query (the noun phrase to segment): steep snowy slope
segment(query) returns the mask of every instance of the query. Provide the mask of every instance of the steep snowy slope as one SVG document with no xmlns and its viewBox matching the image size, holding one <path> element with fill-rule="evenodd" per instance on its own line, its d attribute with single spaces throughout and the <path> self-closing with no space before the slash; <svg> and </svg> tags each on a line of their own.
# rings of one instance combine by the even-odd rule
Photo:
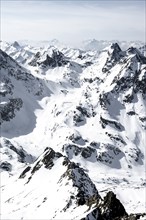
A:
<svg viewBox="0 0 146 220">
<path fill-rule="evenodd" d="M 18 179 L 9 183 L 4 189 L 4 197 L 2 197 L 2 219 L 50 219 L 79 219 L 106 220 L 123 219 L 128 220 L 135 219 L 139 219 L 140 216 L 145 216 L 141 214 L 132 215 L 128 216 L 123 206 L 113 193 L 109 191 L 103 200 L 98 193 L 95 186 L 83 169 L 79 167 L 79 165 L 71 161 L 66 157 L 50 148 L 46 148 L 41 156 L 31 165 L 27 166 L 25 170 L 20 175 Z"/>
<path fill-rule="evenodd" d="M 1 141 L 2 149 L 1 147 L 2 154 L 0 167 L 4 170 L 10 171 L 17 170 L 19 163 L 32 162 L 34 157 L 30 155 L 32 154 L 27 154 L 27 148 L 25 151 L 22 146 L 17 145 L 15 146 L 8 140 L 2 137 L 8 137 L 10 138 L 22 135 L 26 135 L 33 131 L 36 124 L 36 118 L 35 111 L 38 109 L 42 109 L 38 102 L 42 97 L 46 96 L 50 96 L 51 92 L 43 80 L 35 77 L 27 70 L 18 65 L 19 64 L 0 49 L 0 59 L 1 73 L 0 71 L 1 76 L 0 89 L 1 87 L 0 96 L 0 112 L 1 116 L 0 120 L 1 128 Z"/>
<path fill-rule="evenodd" d="M 127 213 L 145 212 L 145 163 L 146 97 L 146 59 L 138 49 L 132 47 L 122 52 L 117 42 L 104 49 L 98 56 L 90 52 L 92 62 L 88 65 L 82 65 L 87 62 L 87 57 L 78 57 L 84 52 L 65 49 L 61 51 L 52 47 L 40 49 L 35 53 L 26 65 L 29 71 L 23 68 L 1 50 L 2 82 L 1 102 L 2 124 L 2 163 L 1 167 L 3 180 L 2 185 L 2 211 L 4 218 L 30 219 L 34 216 L 38 217 L 44 215 L 44 219 L 50 218 L 75 219 L 85 218 L 90 220 L 95 219 L 119 219 L 123 216 L 129 220 Z M 101 209 L 96 197 L 93 203 L 94 207 L 88 205 L 87 199 L 83 206 L 78 204 L 78 189 L 83 181 L 88 186 L 88 190 L 83 186 L 83 194 L 87 194 L 88 198 L 96 195 L 101 200 L 100 196 L 105 196 L 108 191 L 114 191 L 127 209 L 120 216 L 106 217 L 107 210 L 102 213 L 103 205 L 108 211 L 106 200 L 115 198 L 112 194 L 108 194 L 103 201 Z M 69 169 L 74 174 L 75 184 L 73 179 L 65 180 Z M 54 195 L 60 199 L 53 202 Z M 46 214 L 47 207 L 51 207 L 50 211 Z M 50 152 L 54 155 L 50 162 Z M 31 200 L 36 198 L 35 202 L 29 204 Z M 13 196 L 8 193 L 13 189 Z M 43 153 L 46 147 L 51 147 Z M 51 167 L 45 167 L 48 162 Z M 70 198 L 73 191 L 74 197 Z M 84 181 L 80 177 L 84 175 Z M 9 213 L 4 210 L 10 209 Z M 68 164 L 64 164 L 64 159 Z M 9 175 L 14 176 L 9 179 Z M 37 181 L 41 179 L 41 184 Z M 78 59 L 82 60 L 82 64 Z"/>
<path fill-rule="evenodd" d="M 34 117 L 34 112 L 36 108 L 39 108 L 37 101 L 41 99 L 42 97 L 46 96 L 50 96 L 51 92 L 47 86 L 46 87 L 46 82 L 35 77 L 27 70 L 20 66 L 19 66 L 17 62 L 15 61 L 9 56 L 1 50 L 0 51 L 0 55 L 1 75 L 1 94 L 0 92 L 1 98 L 1 122 L 3 125 L 4 123 L 2 132 L 5 132 L 5 129 L 9 129 L 14 126 L 15 128 L 15 135 L 16 133 L 16 129 L 24 130 L 27 133 L 31 131 L 31 127 L 29 125 L 29 120 L 26 119 L 30 117 L 32 121 Z M 21 128 L 16 128 L 16 127 L 19 123 L 23 124 Z M 20 123 L 12 121 L 16 119 L 15 114 L 17 116 L 17 120 Z M 11 121 L 11 123 L 8 122 Z M 25 126 L 26 123 L 26 128 Z"/>
<path fill-rule="evenodd" d="M 89 178 L 85 173 L 84 170 L 74 163 L 69 161 L 68 158 L 64 157 L 59 153 L 55 153 L 51 148 L 45 150 L 43 154 L 36 160 L 33 166 L 29 166 L 23 171 L 19 177 L 19 179 L 14 182 L 14 187 L 12 184 L 7 186 L 6 192 L 4 206 L 2 206 L 2 219 L 8 219 L 11 215 L 11 219 L 15 218 L 20 219 L 68 219 L 70 215 L 70 219 L 75 219 L 83 217 L 88 214 L 91 207 L 95 202 L 95 201 L 101 199 L 94 185 Z M 11 198 L 9 198 L 9 193 L 13 188 L 13 192 L 11 194 Z M 9 211 L 6 209 L 9 205 Z"/>
</svg>

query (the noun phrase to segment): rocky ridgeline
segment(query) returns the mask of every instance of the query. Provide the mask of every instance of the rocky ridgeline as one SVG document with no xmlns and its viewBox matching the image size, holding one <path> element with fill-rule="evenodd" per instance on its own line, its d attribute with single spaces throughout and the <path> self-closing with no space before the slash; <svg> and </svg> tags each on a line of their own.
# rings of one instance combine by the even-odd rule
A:
<svg viewBox="0 0 146 220">
<path fill-rule="evenodd" d="M 31 181 L 38 171 L 42 169 L 46 169 L 51 170 L 56 164 L 57 160 L 62 159 L 62 164 L 65 168 L 65 172 L 60 177 L 58 182 L 59 184 L 65 180 L 67 186 L 72 181 L 72 186 L 77 189 L 75 194 L 70 195 L 69 199 L 67 203 L 66 207 L 64 207 L 63 212 L 70 208 L 73 202 L 78 206 L 86 205 L 89 211 L 92 206 L 92 211 L 85 217 L 80 220 L 134 220 L 141 219 L 139 218 L 146 215 L 144 214 L 132 214 L 128 215 L 124 207 L 121 202 L 117 199 L 115 194 L 111 191 L 108 192 L 106 196 L 102 199 L 97 190 L 95 186 L 89 177 L 85 172 L 83 168 L 82 168 L 77 164 L 71 161 L 66 157 L 50 148 L 46 148 L 43 154 L 35 161 L 34 165 L 28 166 L 26 168 L 21 174 L 19 178 L 22 179 L 24 178 L 27 185 Z"/>
<path fill-rule="evenodd" d="M 54 68 L 56 67 L 60 67 L 65 65 L 70 61 L 67 61 L 64 55 L 59 51 L 57 51 L 53 50 L 52 52 L 52 56 L 49 56 L 47 53 L 46 55 L 44 59 L 45 60 L 40 60 L 42 59 L 42 55 L 41 52 L 37 52 L 34 56 L 34 57 L 29 63 L 29 65 L 34 66 L 41 66 L 43 68 L 50 67 Z"/>
<path fill-rule="evenodd" d="M 89 214 L 84 218 L 80 219 L 83 220 L 137 220 L 141 218 L 142 217 L 146 217 L 146 214 L 144 213 L 132 214 L 128 215 L 124 207 L 121 202 L 117 199 L 115 194 L 111 191 L 109 191 L 105 197 L 102 200 L 99 204 L 96 204 L 97 207 Z"/>
<path fill-rule="evenodd" d="M 126 51 L 121 51 L 121 50 L 117 44 L 111 45 L 110 54 L 108 50 L 109 55 L 105 64 L 106 68 L 104 67 L 102 70 L 103 72 L 108 74 L 109 75 L 111 70 L 115 65 L 119 64 L 121 67 L 119 71 L 115 77 L 114 77 L 112 82 L 111 85 L 114 85 L 111 92 L 102 94 L 104 97 L 100 97 L 100 99 L 104 104 L 104 100 L 108 103 L 108 95 L 112 93 L 116 93 L 117 94 L 122 93 L 128 90 L 128 89 L 132 89 L 130 95 L 125 96 L 125 102 L 132 102 L 135 93 L 140 92 L 143 96 L 145 99 L 146 89 L 146 71 L 145 67 L 146 61 L 146 57 L 141 54 L 140 51 L 135 48 L 131 47 Z M 112 48 L 112 53 L 111 51 Z"/>
<path fill-rule="evenodd" d="M 124 57 L 125 53 L 126 52 L 123 52 L 117 43 L 113 43 L 108 51 L 107 50 L 108 57 L 105 64 L 104 63 L 104 68 L 103 66 L 102 70 L 105 74 L 106 72 L 110 73 L 110 69 L 115 65 Z"/>
<path fill-rule="evenodd" d="M 28 154 L 23 148 L 22 146 L 18 146 L 17 144 L 12 144 L 9 140 L 5 138 L 1 138 L 0 149 L 1 147 L 1 152 L 3 155 L 5 159 L 2 159 L 1 157 L 0 166 L 0 171 L 7 171 L 11 174 L 14 171 L 16 171 L 17 167 L 15 167 L 16 163 L 22 165 L 24 165 L 28 163 L 32 163 L 35 159 L 32 155 Z"/>
<path fill-rule="evenodd" d="M 12 58 L 4 52 L 1 49 L 0 51 L 0 57 L 1 75 L 1 80 L 2 86 L 1 91 L 2 89 L 1 95 L 3 96 L 7 94 L 7 93 L 12 94 L 13 89 L 14 91 L 14 85 L 12 84 L 14 83 L 16 79 L 18 83 L 20 81 L 24 87 L 25 87 L 28 92 L 32 92 L 34 95 L 38 96 L 42 94 L 43 92 L 43 86 L 39 78 L 33 76 L 28 70 L 21 66 Z M 12 82 L 13 80 L 13 83 Z"/>
<path fill-rule="evenodd" d="M 64 172 L 60 177 L 58 181 L 58 183 L 64 182 L 64 178 L 66 182 L 70 182 L 73 187 L 77 188 L 76 193 L 76 195 L 72 195 L 69 202 L 68 202 L 67 206 L 69 209 L 69 204 L 73 204 L 71 200 L 75 200 L 75 203 L 77 203 L 77 205 L 82 205 L 87 204 L 85 205 L 90 206 L 95 203 L 95 201 L 100 199 L 100 197 L 97 191 L 95 186 L 92 182 L 89 177 L 79 165 L 75 163 L 70 161 L 69 159 L 58 152 L 56 152 L 51 148 L 46 148 L 44 152 L 37 160 L 34 165 L 28 166 L 21 174 L 19 178 L 21 179 L 24 178 L 27 185 L 32 180 L 34 175 L 41 169 L 45 168 L 46 169 L 51 170 L 53 166 L 56 166 L 56 163 L 61 157 L 62 161 L 62 166 L 66 167 Z"/>
</svg>

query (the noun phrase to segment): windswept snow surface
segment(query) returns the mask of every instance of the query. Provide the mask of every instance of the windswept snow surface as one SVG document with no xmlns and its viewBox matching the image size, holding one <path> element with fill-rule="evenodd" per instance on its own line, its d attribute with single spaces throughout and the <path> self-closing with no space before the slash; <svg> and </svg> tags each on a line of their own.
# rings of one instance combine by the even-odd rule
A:
<svg viewBox="0 0 146 220">
<path fill-rule="evenodd" d="M 75 180 L 87 184 L 88 188 L 83 191 L 92 196 L 95 186 L 102 198 L 109 191 L 113 191 L 124 206 L 128 213 L 141 213 L 145 212 L 146 175 L 145 170 L 146 118 L 146 57 L 137 49 L 132 47 L 123 52 L 116 43 L 110 45 L 101 51 L 85 51 L 61 46 L 47 45 L 39 47 L 21 46 L 16 42 L 12 44 L 1 42 L 3 51 L 0 51 L 1 79 L 1 101 L 0 106 L 1 116 L 1 162 L 0 166 L 1 172 L 1 219 L 81 219 L 94 209 L 86 204 L 77 206 L 76 196 L 79 185 L 71 178 L 64 175 L 67 171 L 67 167 L 63 164 L 64 158 L 68 158 L 69 163 L 75 162 L 79 168 L 72 168 Z M 61 156 L 54 156 L 51 168 L 47 169 L 41 161 L 45 152 L 46 147 L 52 148 L 55 152 L 59 152 Z M 28 166 L 30 169 L 24 178 L 18 178 Z M 39 166 L 29 182 L 28 178 L 33 174 L 31 172 L 38 162 Z M 79 169 L 84 169 L 81 176 Z M 82 175 L 84 180 L 80 180 Z"/>
</svg>

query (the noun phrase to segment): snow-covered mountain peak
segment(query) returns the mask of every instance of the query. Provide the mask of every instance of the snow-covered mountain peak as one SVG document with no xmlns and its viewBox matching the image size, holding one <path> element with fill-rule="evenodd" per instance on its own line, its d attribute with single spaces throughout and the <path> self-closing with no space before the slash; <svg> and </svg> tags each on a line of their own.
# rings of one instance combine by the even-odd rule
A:
<svg viewBox="0 0 146 220">
<path fill-rule="evenodd" d="M 98 193 L 95 186 L 90 179 L 83 169 L 79 167 L 76 163 L 69 161 L 70 160 L 59 153 L 56 153 L 53 149 L 49 148 L 44 150 L 44 152 L 34 163 L 32 166 L 27 166 L 25 170 L 21 174 L 19 178 L 14 182 L 12 187 L 13 189 L 12 198 L 18 203 L 17 210 L 15 208 L 15 215 L 13 212 L 13 206 L 10 207 L 9 211 L 5 212 L 5 209 L 3 209 L 3 219 L 10 215 L 13 216 L 17 215 L 18 218 L 22 218 L 29 219 L 36 217 L 55 219 L 62 218 L 67 220 L 70 214 L 70 219 L 74 219 L 84 217 L 91 211 L 93 210 L 93 205 L 95 205 L 98 200 L 102 200 Z M 44 211 L 48 207 L 52 207 L 49 213 Z M 16 187 L 18 187 L 19 196 L 18 198 L 16 192 Z M 8 191 L 10 190 L 9 185 L 6 190 Z M 32 205 L 32 197 L 35 202 Z M 6 204 L 9 203 L 6 197 Z M 49 189 L 46 191 L 46 187 Z M 18 207 L 23 207 L 24 209 Z M 24 215 L 24 210 L 26 211 Z M 31 203 L 28 202 L 31 200 Z"/>
<path fill-rule="evenodd" d="M 116 197 L 116 196 L 113 192 L 109 191 L 106 196 L 102 199 L 97 190 L 85 170 L 75 163 L 70 161 L 68 158 L 50 148 L 46 148 L 44 152 L 33 164 L 26 167 L 18 178 L 3 188 L 5 196 L 4 204 L 2 208 L 3 218 L 7 218 L 9 216 L 13 217 L 17 216 L 18 219 L 32 219 L 32 218 L 55 219 L 61 218 L 66 219 L 87 219 L 116 220 L 117 218 L 120 220 L 124 219 L 126 220 L 130 220 L 136 217 L 135 219 L 140 219 L 138 218 L 144 214 L 128 215 L 124 207 Z M 50 212 L 45 211 L 47 207 L 51 207 Z M 11 199 L 8 194 L 11 190 Z M 5 208 L 9 205 L 9 209 Z"/>
<path fill-rule="evenodd" d="M 144 56 L 146 57 L 146 45 L 144 45 L 139 48 L 139 49 L 143 55 Z"/>
<path fill-rule="evenodd" d="M 14 41 L 13 45 L 12 43 L 13 47 L 14 47 L 18 49 L 19 47 L 20 49 L 20 46 L 18 42 L 16 41 Z"/>
<path fill-rule="evenodd" d="M 119 43 L 111 43 L 111 44 L 108 48 L 107 46 L 109 53 L 115 53 L 118 52 L 116 53 L 121 52 L 121 49 L 119 45 L 117 44 Z"/>
<path fill-rule="evenodd" d="M 36 53 L 32 59 L 28 64 L 32 66 L 41 66 L 41 68 L 51 67 L 55 68 L 53 67 L 61 66 L 67 64 L 68 61 L 66 59 L 62 52 L 60 52 L 57 48 L 51 47 L 46 50 L 42 50 L 42 51 Z"/>
<path fill-rule="evenodd" d="M 136 48 L 132 47 L 130 47 L 129 49 L 128 47 L 127 54 L 130 55 L 135 55 L 138 61 L 139 62 L 143 64 L 146 64 L 146 57 L 140 52 L 141 51 Z"/>
</svg>

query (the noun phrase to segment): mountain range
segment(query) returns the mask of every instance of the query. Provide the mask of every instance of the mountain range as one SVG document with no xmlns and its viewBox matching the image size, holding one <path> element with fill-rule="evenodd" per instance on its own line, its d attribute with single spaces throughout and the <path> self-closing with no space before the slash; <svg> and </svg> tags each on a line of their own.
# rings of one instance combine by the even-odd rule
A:
<svg viewBox="0 0 146 220">
<path fill-rule="evenodd" d="M 146 119 L 146 68 L 145 45 L 138 42 L 133 42 L 133 46 L 125 42 L 127 49 L 121 49 L 122 43 L 102 41 L 100 43 L 95 40 L 84 42 L 84 47 L 78 49 L 65 46 L 54 39 L 53 43 L 42 42 L 45 44 L 31 45 L 23 44 L 16 41 L 12 43 L 1 42 L 0 58 L 1 76 L 0 104 L 1 122 L 1 161 L 0 165 L 1 177 L 1 219 L 57 219 L 102 220 L 127 220 L 146 219 L 145 208 L 145 192 L 146 188 L 145 167 Z M 94 46 L 98 43 L 98 48 Z"/>
</svg>

